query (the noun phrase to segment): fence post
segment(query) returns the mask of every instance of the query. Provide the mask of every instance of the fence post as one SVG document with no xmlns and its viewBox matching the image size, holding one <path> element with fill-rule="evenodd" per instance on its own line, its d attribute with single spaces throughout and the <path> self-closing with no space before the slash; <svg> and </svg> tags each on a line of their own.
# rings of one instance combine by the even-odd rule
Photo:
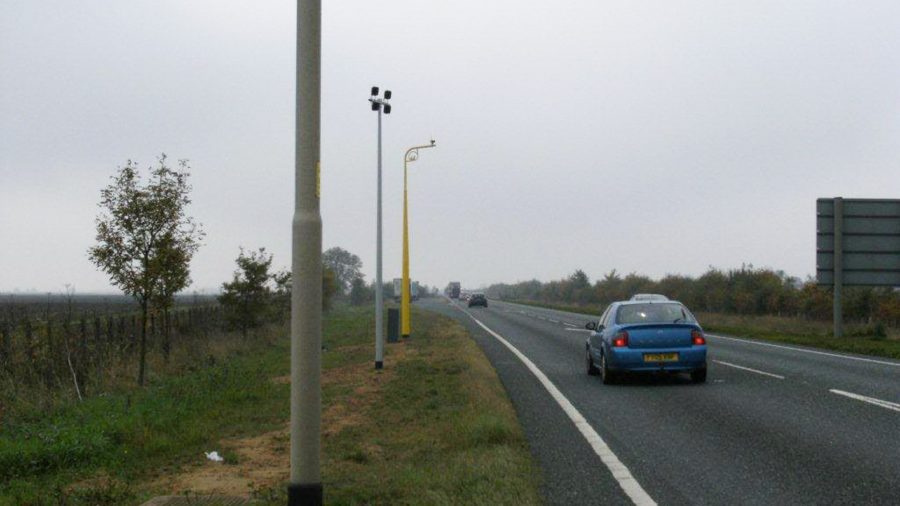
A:
<svg viewBox="0 0 900 506">
<path fill-rule="evenodd" d="M 79 336 L 80 340 L 79 345 L 77 365 L 76 369 L 78 370 L 78 380 L 81 386 L 82 394 L 86 396 L 86 384 L 88 380 L 88 364 L 89 360 L 88 345 L 88 337 L 86 321 L 83 315 L 80 319 L 79 328 Z"/>
<path fill-rule="evenodd" d="M 162 315 L 161 328 L 162 342 L 163 353 L 165 362 L 168 363 L 170 354 L 170 338 L 169 315 L 168 309 L 164 309 Z"/>
<path fill-rule="evenodd" d="M 136 319 L 137 319 L 136 315 L 131 315 L 130 322 L 130 333 L 128 345 L 129 349 L 129 355 L 133 349 L 137 339 L 137 326 Z"/>
<path fill-rule="evenodd" d="M 105 349 L 108 359 L 111 350 L 113 349 L 114 337 L 114 331 L 113 326 L 114 324 L 112 316 L 107 316 L 106 321 L 106 344 Z"/>
<path fill-rule="evenodd" d="M 127 355 L 128 348 L 127 341 L 127 334 L 125 318 L 123 315 L 118 318 L 118 332 L 117 345 L 123 355 Z"/>
<path fill-rule="evenodd" d="M 11 366 L 10 355 L 10 350 L 11 346 L 10 341 L 10 333 L 8 320 L 4 319 L 0 327 L 0 365 L 7 365 Z M 10 371 L 11 367 L 9 367 Z"/>
<path fill-rule="evenodd" d="M 103 345 L 101 318 L 95 314 L 93 323 L 94 333 L 94 357 L 96 368 L 97 380 L 99 384 L 102 377 L 104 352 L 105 348 Z"/>
<path fill-rule="evenodd" d="M 5 367 L 10 372 L 12 372 L 12 363 L 11 340 L 9 324 L 8 320 L 4 319 L 2 325 L 0 325 L 0 367 Z"/>
<path fill-rule="evenodd" d="M 23 331 L 25 339 L 26 351 L 28 359 L 28 365 L 32 368 L 35 364 L 35 344 L 33 340 L 33 332 L 31 323 L 29 318 L 25 317 L 23 324 Z"/>
<path fill-rule="evenodd" d="M 148 340 L 150 344 L 148 348 L 154 345 L 158 345 L 157 333 L 156 324 L 156 319 L 155 314 L 151 312 L 149 315 L 149 319 Z"/>
<path fill-rule="evenodd" d="M 46 338 L 47 352 L 44 358 L 45 363 L 43 368 L 44 370 L 44 378 L 46 386 L 51 387 L 55 374 L 55 366 L 54 361 L 56 353 L 54 349 L 53 332 L 53 320 L 48 318 L 46 325 Z"/>
</svg>

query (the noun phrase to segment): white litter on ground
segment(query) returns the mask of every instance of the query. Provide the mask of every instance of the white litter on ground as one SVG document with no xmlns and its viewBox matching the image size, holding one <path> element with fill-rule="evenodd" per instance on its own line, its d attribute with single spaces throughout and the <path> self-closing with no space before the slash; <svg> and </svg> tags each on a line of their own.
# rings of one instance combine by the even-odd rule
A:
<svg viewBox="0 0 900 506">
<path fill-rule="evenodd" d="M 218 462 L 222 462 L 224 459 L 216 452 L 218 451 L 213 451 L 211 452 L 205 452 L 207 459 L 213 461 Z"/>
</svg>

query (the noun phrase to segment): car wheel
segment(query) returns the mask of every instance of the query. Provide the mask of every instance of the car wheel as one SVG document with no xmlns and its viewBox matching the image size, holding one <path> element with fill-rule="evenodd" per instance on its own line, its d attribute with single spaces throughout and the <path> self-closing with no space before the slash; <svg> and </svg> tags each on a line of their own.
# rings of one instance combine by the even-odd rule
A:
<svg viewBox="0 0 900 506">
<path fill-rule="evenodd" d="M 601 362 L 600 369 L 602 378 L 602 382 L 607 385 L 613 384 L 615 381 L 615 374 L 609 369 L 605 355 L 606 354 L 601 354 Z"/>
<path fill-rule="evenodd" d="M 691 378 L 692 382 L 697 383 L 705 383 L 707 375 L 707 370 L 704 366 L 704 368 L 695 370 L 691 372 Z"/>
<path fill-rule="evenodd" d="M 597 376 L 600 372 L 596 366 L 594 365 L 592 357 L 589 349 L 586 349 L 586 366 L 587 374 L 591 376 Z"/>
</svg>

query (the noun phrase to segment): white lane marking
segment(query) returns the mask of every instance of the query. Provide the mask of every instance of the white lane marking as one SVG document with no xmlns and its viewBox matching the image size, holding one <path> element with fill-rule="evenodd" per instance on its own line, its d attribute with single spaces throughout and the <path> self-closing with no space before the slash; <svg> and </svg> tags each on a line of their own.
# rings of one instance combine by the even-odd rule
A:
<svg viewBox="0 0 900 506">
<path fill-rule="evenodd" d="M 577 327 L 577 325 L 567 322 L 562 322 L 563 324 L 564 325 L 572 327 Z"/>
<path fill-rule="evenodd" d="M 549 319 L 548 317 L 548 321 L 554 323 L 558 323 L 556 324 L 560 323 L 560 321 L 552 319 Z"/>
<path fill-rule="evenodd" d="M 758 370 L 747 367 L 734 364 L 727 362 L 716 360 L 711 360 L 714 362 L 731 367 L 759 374 L 777 378 L 783 380 L 786 378 L 783 376 Z"/>
<path fill-rule="evenodd" d="M 585 438 L 595 452 L 610 471 L 622 489 L 635 505 L 642 506 L 649 506 L 657 504 L 641 486 L 626 467 L 612 451 L 584 417 L 535 364 L 504 338 L 492 330 L 466 311 L 461 309 L 466 314 L 475 321 L 478 325 L 508 348 L 515 355 L 519 358 L 541 383 L 559 405 Z"/>
<path fill-rule="evenodd" d="M 591 331 L 587 329 L 571 328 L 566 328 L 565 331 L 576 332 L 591 332 Z"/>
<path fill-rule="evenodd" d="M 707 336 L 750 344 L 784 349 L 821 355 L 859 361 L 891 366 L 900 367 L 900 362 L 892 362 L 851 356 L 847 355 L 811 350 L 806 349 L 774 344 L 735 338 L 712 334 L 707 334 Z"/>
<path fill-rule="evenodd" d="M 853 393 L 835 389 L 828 390 L 832 393 L 875 405 L 884 408 L 900 412 L 900 404 L 875 398 L 865 396 Z"/>
</svg>

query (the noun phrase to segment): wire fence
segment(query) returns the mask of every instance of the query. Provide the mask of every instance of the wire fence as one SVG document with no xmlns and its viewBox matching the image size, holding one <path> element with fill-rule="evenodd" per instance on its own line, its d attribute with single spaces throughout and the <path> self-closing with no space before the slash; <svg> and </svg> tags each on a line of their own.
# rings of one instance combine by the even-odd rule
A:
<svg viewBox="0 0 900 506">
<path fill-rule="evenodd" d="M 104 314 L 93 311 L 54 313 L 45 318 L 38 318 L 32 312 L 7 310 L 0 317 L 0 375 L 6 375 L 15 385 L 30 386 L 43 386 L 51 390 L 74 382 L 82 393 L 86 385 L 102 383 L 103 377 L 122 363 L 136 361 L 141 337 L 141 318 L 139 313 L 132 311 Z M 147 353 L 159 353 L 167 357 L 170 344 L 209 338 L 212 333 L 222 331 L 224 322 L 222 307 L 208 306 L 175 308 L 169 311 L 167 317 L 160 312 L 150 313 L 147 322 Z"/>
</svg>

